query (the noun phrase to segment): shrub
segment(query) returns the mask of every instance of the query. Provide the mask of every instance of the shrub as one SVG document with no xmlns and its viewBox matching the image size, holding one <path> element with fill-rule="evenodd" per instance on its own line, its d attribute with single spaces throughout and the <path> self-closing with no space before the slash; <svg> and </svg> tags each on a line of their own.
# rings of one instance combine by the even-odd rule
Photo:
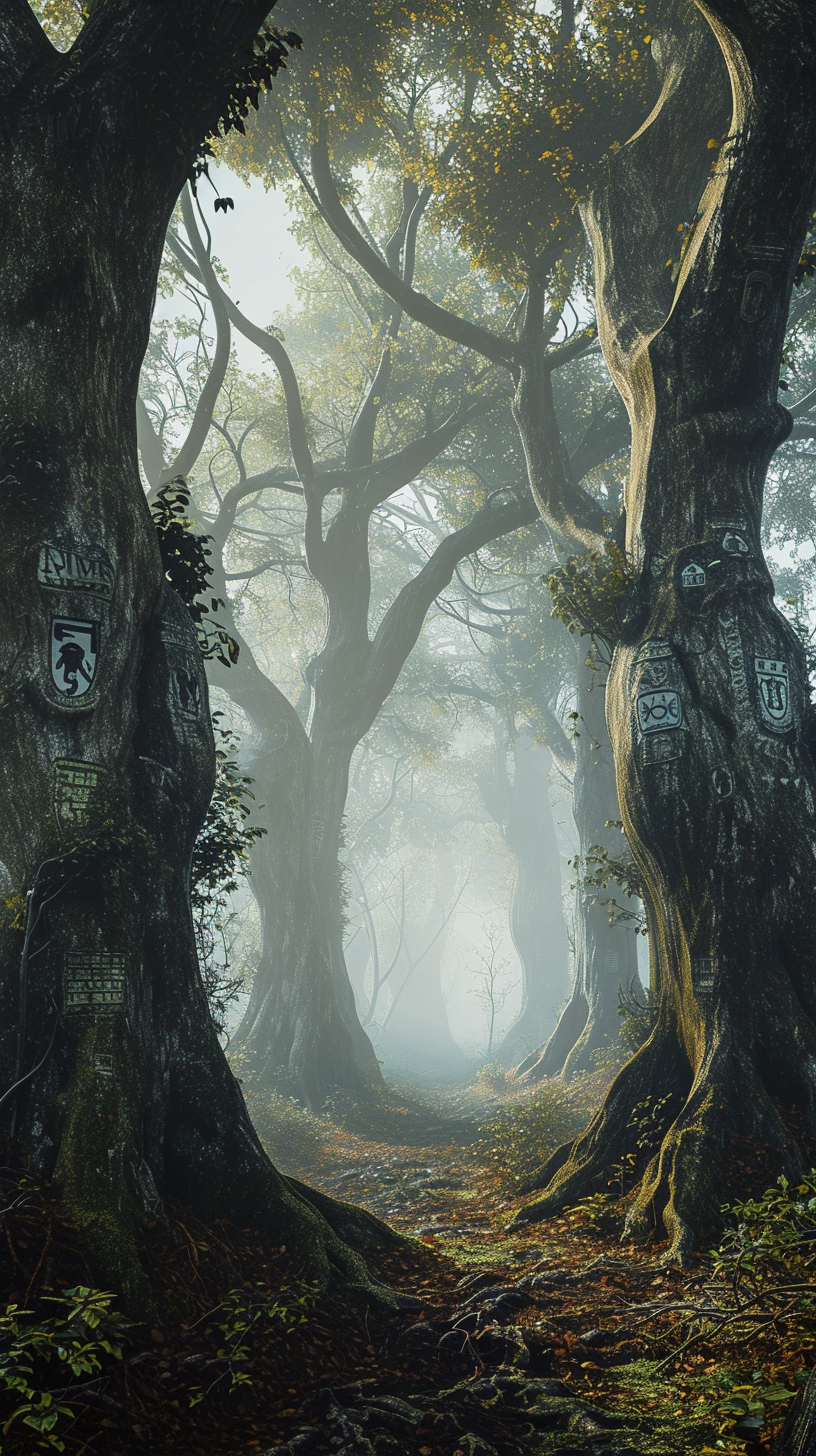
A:
<svg viewBox="0 0 816 1456">
<path fill-rule="evenodd" d="M 553 1081 L 543 1082 L 530 1094 L 502 1108 L 479 1128 L 480 1136 L 474 1146 L 474 1154 L 493 1165 L 505 1190 L 518 1192 L 518 1185 L 531 1177 L 560 1145 L 576 1137 L 584 1128 L 602 1093 L 598 1078 L 580 1078 L 567 1085 Z"/>
</svg>

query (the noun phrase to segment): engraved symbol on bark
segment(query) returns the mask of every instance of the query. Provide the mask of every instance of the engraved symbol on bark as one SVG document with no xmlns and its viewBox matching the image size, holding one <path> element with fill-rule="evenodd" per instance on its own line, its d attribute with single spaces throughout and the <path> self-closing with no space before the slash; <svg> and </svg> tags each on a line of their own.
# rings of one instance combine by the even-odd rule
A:
<svg viewBox="0 0 816 1456">
<path fill-rule="evenodd" d="M 646 734 L 663 730 L 679 728 L 683 721 L 681 700 L 678 693 L 673 691 L 649 691 L 638 695 L 637 703 L 638 723 L 642 733 Z"/>
<path fill-rule="evenodd" d="M 67 953 L 64 976 L 64 1005 L 66 1011 L 85 1011 L 110 1012 L 117 1011 L 124 1005 L 124 979 L 125 957 L 119 953 L 79 951 Z"/>
<path fill-rule="evenodd" d="M 695 957 L 691 963 L 692 975 L 692 982 L 695 993 L 700 997 L 706 998 L 713 993 L 715 984 L 717 968 L 717 958 L 713 956 Z"/>
<path fill-rule="evenodd" d="M 644 642 L 635 650 L 634 663 L 672 657 L 673 653 L 672 647 L 668 640 L 654 638 Z"/>
<path fill-rule="evenodd" d="M 177 699 L 180 711 L 186 717 L 193 719 L 198 717 L 201 698 L 200 684 L 194 671 L 188 672 L 183 669 L 177 668 L 174 675 Z"/>
<path fill-rule="evenodd" d="M 107 556 L 98 554 L 85 556 L 65 546 L 46 544 L 40 548 L 37 576 L 40 584 L 50 589 L 61 590 L 83 591 L 107 599 L 111 599 L 115 579 L 113 567 Z"/>
<path fill-rule="evenodd" d="M 54 684 L 61 695 L 74 699 L 84 696 L 92 685 L 96 670 L 99 647 L 99 623 L 56 618 L 52 620 L 51 641 L 51 671 Z"/>
<path fill-rule="evenodd" d="M 54 804 L 57 821 L 62 829 L 82 828 L 87 827 L 90 821 L 92 800 L 106 773 L 102 766 L 82 761 L 56 760 L 54 767 Z"/>
<path fill-rule="evenodd" d="M 106 1053 L 96 1053 L 94 1056 L 94 1072 L 99 1075 L 104 1077 L 108 1077 L 112 1076 L 113 1070 L 113 1058 L 112 1054 Z"/>
<path fill-rule="evenodd" d="M 772 278 L 764 271 L 754 270 L 747 275 L 743 291 L 740 312 L 742 319 L 749 323 L 758 322 L 765 314 L 772 286 Z"/>
<path fill-rule="evenodd" d="M 789 690 L 788 668 L 785 661 L 757 657 L 754 659 L 756 676 L 759 689 L 761 714 L 764 724 L 775 731 L 784 731 L 791 725 L 792 717 Z"/>
<path fill-rule="evenodd" d="M 648 661 L 643 668 L 638 686 L 641 691 L 660 688 L 668 682 L 670 664 L 665 660 L 658 659 L 653 661 Z"/>
<path fill-rule="evenodd" d="M 704 568 L 698 564 L 691 562 L 683 570 L 681 574 L 681 583 L 684 588 L 693 588 L 705 586 L 706 580 L 706 574 Z"/>
<path fill-rule="evenodd" d="M 682 736 L 669 732 L 650 733 L 644 738 L 641 747 L 641 762 L 645 765 L 661 765 L 679 759 L 681 755 L 681 746 Z"/>
<path fill-rule="evenodd" d="M 750 547 L 744 536 L 734 531 L 728 530 L 725 534 L 722 541 L 722 550 L 727 554 L 736 556 L 750 554 Z"/>
<path fill-rule="evenodd" d="M 726 768 L 718 768 L 713 770 L 712 775 L 712 779 L 715 791 L 720 799 L 727 799 L 733 794 L 734 788 L 734 779 L 730 770 Z"/>
</svg>

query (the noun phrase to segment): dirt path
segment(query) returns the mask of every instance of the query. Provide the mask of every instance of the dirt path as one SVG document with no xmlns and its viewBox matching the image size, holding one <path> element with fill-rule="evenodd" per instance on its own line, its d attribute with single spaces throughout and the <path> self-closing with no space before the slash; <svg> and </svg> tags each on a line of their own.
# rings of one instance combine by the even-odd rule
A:
<svg viewBox="0 0 816 1456">
<path fill-rule="evenodd" d="M 507 1456 L 521 1452 L 575 1456 L 676 1456 L 718 1449 L 692 1373 L 665 1375 L 625 1306 L 682 1285 L 683 1276 L 657 1268 L 656 1253 L 623 1253 L 617 1241 L 575 1216 L 512 1232 L 507 1228 L 520 1201 L 503 1192 L 494 1166 L 481 1155 L 477 1129 L 489 1106 L 435 1108 L 405 1097 L 402 1107 L 347 1110 L 340 1126 L 317 1125 L 311 1145 L 292 1157 L 277 1133 L 267 1140 L 278 1165 L 335 1197 L 364 1206 L 403 1232 L 419 1239 L 436 1258 L 436 1278 L 426 1272 L 414 1287 L 425 1307 L 401 1334 L 405 1380 L 372 1381 L 313 1397 L 300 1410 L 305 1420 L 291 1440 L 271 1449 L 275 1456 L 398 1456 Z M 381 1420 L 385 1396 L 408 1403 Z"/>
</svg>

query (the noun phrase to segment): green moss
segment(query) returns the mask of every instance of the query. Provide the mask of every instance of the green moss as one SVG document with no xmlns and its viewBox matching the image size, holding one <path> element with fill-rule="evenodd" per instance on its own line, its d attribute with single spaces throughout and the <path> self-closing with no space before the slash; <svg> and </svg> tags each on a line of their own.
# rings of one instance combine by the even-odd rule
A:
<svg viewBox="0 0 816 1456">
<path fill-rule="evenodd" d="M 118 1017 L 99 1017 L 78 1026 L 73 1081 L 64 1096 L 64 1118 L 62 1138 L 54 1176 L 66 1213 L 84 1234 L 97 1282 L 120 1293 L 125 1308 L 133 1316 L 146 1318 L 154 1313 L 150 1286 L 140 1265 L 135 1236 L 143 1215 L 132 1194 L 127 1179 L 127 1160 L 139 1146 L 137 1117 L 139 1084 L 136 1069 L 130 1064 Z M 99 1058 L 109 1058 L 109 1070 L 99 1072 Z"/>
</svg>

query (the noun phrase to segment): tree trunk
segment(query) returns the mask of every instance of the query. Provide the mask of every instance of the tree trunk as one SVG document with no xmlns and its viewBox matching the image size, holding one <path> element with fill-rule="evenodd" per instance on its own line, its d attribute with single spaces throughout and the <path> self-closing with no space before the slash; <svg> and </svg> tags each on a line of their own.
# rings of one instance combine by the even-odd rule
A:
<svg viewBox="0 0 816 1456">
<path fill-rule="evenodd" d="M 471 1071 L 471 1062 L 451 1034 L 442 986 L 441 971 L 447 931 L 446 917 L 455 901 L 455 871 L 451 852 L 442 850 L 437 855 L 436 893 L 423 923 L 407 927 L 405 938 L 405 953 L 408 964 L 402 975 L 393 975 L 393 1000 L 384 1021 L 380 1046 L 384 1062 L 400 1072 L 437 1080 L 441 1078 L 467 1079 Z"/>
<path fill-rule="evenodd" d="M 607 709 L 626 831 L 645 883 L 661 966 L 658 1022 L 652 1037 L 619 1074 L 600 1113 L 574 1147 L 558 1154 L 561 1165 L 529 1220 L 601 1186 L 605 1169 L 625 1152 L 633 1104 L 668 1097 L 660 1146 L 643 1170 L 629 1211 L 629 1229 L 640 1234 L 661 1218 L 679 1258 L 716 1224 L 723 1200 L 748 1193 L 779 1171 L 794 1179 L 811 1163 L 816 1136 L 816 993 L 814 989 L 816 775 L 811 749 L 813 722 L 803 644 L 777 609 L 759 538 L 763 485 L 770 457 L 791 426 L 777 399 L 778 373 L 794 272 L 814 202 L 816 38 L 812 5 L 716 0 L 705 8 L 728 64 L 733 92 L 732 134 L 706 187 L 674 287 L 664 261 L 675 253 L 677 217 L 690 217 L 715 118 L 718 68 L 710 36 L 700 24 L 660 38 L 666 85 L 651 120 L 611 162 L 607 181 L 587 211 L 595 258 L 602 346 L 633 421 L 632 469 L 627 491 L 628 543 L 641 572 L 608 682 Z"/>
<path fill-rule="evenodd" d="M 382 1084 L 380 1066 L 368 1036 L 358 1017 L 354 994 L 345 961 L 344 946 L 346 915 L 345 870 L 342 859 L 343 827 L 351 761 L 356 741 L 318 718 L 313 728 L 314 800 L 315 811 L 312 820 L 311 852 L 312 872 L 320 913 L 323 939 L 327 949 L 335 999 L 350 1035 L 355 1061 L 371 1085 Z"/>
<path fill-rule="evenodd" d="M 269 831 L 252 847 L 250 884 L 261 915 L 261 953 L 244 1017 L 235 1035 L 235 1043 L 247 1056 L 251 1078 L 262 1086 L 283 1084 L 317 1110 L 333 1089 L 361 1093 L 371 1081 L 372 1050 L 364 1033 L 363 1054 L 359 1052 L 357 1009 L 340 1006 L 326 938 L 326 917 L 315 879 L 315 860 L 322 846 L 322 833 L 316 812 L 312 744 L 293 706 L 260 669 L 230 610 L 223 561 L 223 529 L 215 528 L 213 588 L 227 605 L 225 623 L 239 646 L 238 662 L 228 668 L 212 660 L 209 675 L 249 717 L 256 741 L 244 751 L 242 762 L 253 779 L 258 822 Z"/>
<path fill-rule="evenodd" d="M 517 1019 L 501 1043 L 498 1056 L 503 1064 L 511 1065 L 543 1042 L 552 1029 L 570 986 L 569 945 L 562 904 L 561 859 L 549 793 L 551 753 L 522 733 L 514 739 L 514 772 L 507 800 L 504 837 L 516 860 L 517 873 L 510 910 L 510 928 L 523 973 L 522 1006 Z"/>
<path fill-rule="evenodd" d="M 203 2 L 195 7 L 130 7 L 126 34 L 117 27 L 118 7 L 95 6 L 83 41 L 65 58 L 50 49 L 26 5 L 15 20 L 0 16 L 4 215 L 14 218 L 14 237 L 0 253 L 0 469 L 3 758 L 0 770 L 0 854 L 9 909 L 0 931 L 0 1070 L 5 1124 L 38 1173 L 54 1179 L 69 1216 L 85 1234 L 100 1283 L 120 1290 L 132 1311 L 149 1308 L 149 1288 L 137 1256 L 135 1234 L 142 1217 L 155 1217 L 163 1195 L 181 1199 L 207 1219 L 225 1218 L 269 1232 L 325 1282 L 334 1271 L 353 1283 L 370 1283 L 362 1265 L 296 1187 L 276 1173 L 260 1146 L 211 1022 L 198 968 L 189 899 L 191 855 L 214 782 L 214 753 L 205 672 L 191 619 L 163 578 L 156 539 L 138 475 L 135 430 L 136 397 L 166 224 L 212 107 L 211 91 L 236 49 L 249 45 L 264 14 L 250 3 L 226 11 Z M 162 101 L 162 128 L 155 130 L 151 107 Z M 191 121 L 185 110 L 193 96 L 203 115 Z M 160 55 L 165 97 L 151 67 Z"/>
<path fill-rule="evenodd" d="M 576 917 L 575 975 L 571 994 L 551 1038 L 535 1059 L 520 1064 L 516 1075 L 532 1083 L 546 1076 L 573 1076 L 593 1069 L 593 1055 L 619 1046 L 619 991 L 637 979 L 637 943 L 631 926 L 624 923 L 611 924 L 608 907 L 582 892 L 580 877 L 576 893 Z M 578 709 L 573 805 L 581 868 L 585 868 L 589 850 L 599 845 L 617 860 L 625 850 L 621 833 L 606 826 L 620 819 L 614 761 L 604 714 L 605 695 L 604 670 L 590 641 L 582 638 L 579 644 Z M 625 909 L 631 908 L 624 893 L 613 884 L 608 893 Z"/>
<path fill-rule="evenodd" d="M 311 875 L 314 828 L 311 745 L 293 706 L 260 670 L 243 640 L 237 664 L 228 669 L 214 667 L 212 676 L 247 714 L 254 729 L 254 743 L 244 750 L 241 761 L 253 780 L 258 822 L 269 830 L 251 850 L 251 885 L 261 916 L 261 950 L 247 1008 L 233 1041 L 247 1059 L 249 1074 L 257 1085 L 282 1086 L 317 1110 L 332 1090 L 363 1091 L 367 1079 L 354 1058 L 351 1035 L 337 1005 L 319 902 Z"/>
</svg>

